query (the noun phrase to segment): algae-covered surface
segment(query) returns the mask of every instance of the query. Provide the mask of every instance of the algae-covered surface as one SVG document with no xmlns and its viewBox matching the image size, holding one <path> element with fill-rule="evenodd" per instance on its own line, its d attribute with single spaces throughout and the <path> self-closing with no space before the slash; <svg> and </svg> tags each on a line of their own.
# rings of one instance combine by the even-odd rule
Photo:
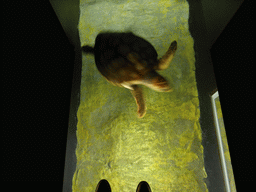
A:
<svg viewBox="0 0 256 192">
<path fill-rule="evenodd" d="M 167 79 L 173 87 L 173 92 L 164 93 L 156 92 L 146 87 L 143 87 L 147 108 L 147 113 L 141 120 L 137 116 L 137 107 L 133 97 L 128 89 L 114 86 L 106 81 L 97 69 L 92 55 L 83 55 L 80 95 L 80 104 L 77 114 L 78 119 L 77 128 L 77 146 L 76 151 L 77 165 L 73 180 L 73 192 L 94 192 L 98 183 L 102 179 L 107 179 L 113 192 L 135 192 L 138 184 L 143 180 L 149 182 L 152 192 L 171 191 L 208 191 L 205 181 L 206 175 L 204 164 L 202 140 L 202 134 L 199 122 L 200 115 L 198 94 L 195 77 L 195 59 L 193 45 L 193 40 L 188 29 L 189 4 L 185 1 L 169 0 L 120 0 L 116 1 L 112 0 L 85 0 L 80 2 L 80 16 L 79 29 L 81 45 L 93 45 L 97 34 L 102 31 L 124 32 L 130 31 L 150 42 L 156 48 L 159 58 L 165 53 L 173 40 L 178 41 L 178 48 L 174 58 L 168 69 L 158 72 Z"/>
</svg>

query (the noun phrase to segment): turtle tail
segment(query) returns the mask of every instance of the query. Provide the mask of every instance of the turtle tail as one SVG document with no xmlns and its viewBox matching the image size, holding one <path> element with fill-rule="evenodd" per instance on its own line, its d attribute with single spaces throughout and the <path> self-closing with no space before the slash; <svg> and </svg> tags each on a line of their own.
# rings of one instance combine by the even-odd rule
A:
<svg viewBox="0 0 256 192">
<path fill-rule="evenodd" d="M 82 46 L 82 50 L 84 53 L 93 54 L 94 54 L 94 48 L 90 46 L 86 45 L 84 46 Z"/>
</svg>

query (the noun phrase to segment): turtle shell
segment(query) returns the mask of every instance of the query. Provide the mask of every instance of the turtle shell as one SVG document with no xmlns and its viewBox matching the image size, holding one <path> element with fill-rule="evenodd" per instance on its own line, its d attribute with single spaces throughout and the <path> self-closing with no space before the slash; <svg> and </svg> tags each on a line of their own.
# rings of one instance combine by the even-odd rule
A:
<svg viewBox="0 0 256 192">
<path fill-rule="evenodd" d="M 144 78 L 145 75 L 154 70 L 158 62 L 157 59 L 157 53 L 154 47 L 147 41 L 142 38 L 137 36 L 130 32 L 131 33 L 101 33 L 97 35 L 95 42 L 94 50 L 95 60 L 96 65 L 101 74 L 108 80 L 116 85 L 119 85 L 124 82 L 129 81 L 139 81 Z"/>
</svg>

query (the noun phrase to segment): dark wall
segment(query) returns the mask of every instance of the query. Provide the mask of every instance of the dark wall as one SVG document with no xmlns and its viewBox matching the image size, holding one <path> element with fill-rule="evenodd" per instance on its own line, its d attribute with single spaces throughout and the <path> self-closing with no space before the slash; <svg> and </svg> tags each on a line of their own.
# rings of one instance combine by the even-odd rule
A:
<svg viewBox="0 0 256 192">
<path fill-rule="evenodd" d="M 55 0 L 51 0 L 50 2 L 68 38 L 72 45 L 74 45 L 76 51 L 75 56 L 75 65 L 73 73 L 73 79 L 71 95 L 70 104 L 69 122 L 68 129 L 67 141 L 65 159 L 65 163 L 63 181 L 63 192 L 67 192 L 72 191 L 72 181 L 74 173 L 76 169 L 76 156 L 75 152 L 77 143 L 76 136 L 76 132 L 77 118 L 76 116 L 79 105 L 80 99 L 80 89 L 81 73 L 82 57 L 80 49 L 80 42 L 78 29 L 78 25 L 80 13 L 79 0 L 69 0 L 63 1 Z"/>
<path fill-rule="evenodd" d="M 69 120 L 69 111 L 73 70 L 75 57 L 74 46 L 70 44 L 66 35 L 49 2 L 34 1 L 27 3 L 23 2 L 5 2 L 3 8 L 3 64 L 2 78 L 3 80 L 3 118 L 2 134 L 3 148 L 3 154 L 2 173 L 4 181 L 31 181 L 52 181 L 61 188 L 63 180 L 65 151 L 66 147 L 67 131 Z M 46 182 L 39 188 L 49 187 Z M 30 190 L 28 184 L 26 184 L 26 190 Z"/>
<path fill-rule="evenodd" d="M 216 40 L 229 22 L 241 5 L 243 1 L 244 0 L 201 0 L 201 2 L 204 18 L 205 24 L 207 31 L 207 38 L 209 42 L 209 47 L 211 47 Z"/>
<path fill-rule="evenodd" d="M 241 6 L 214 44 L 211 49 L 211 55 L 218 88 L 220 96 L 220 99 L 229 147 L 237 189 L 243 191 L 244 187 L 253 183 L 252 170 L 253 165 L 252 160 L 253 148 L 253 128 L 252 119 L 254 102 L 253 93 L 253 85 L 255 81 L 253 79 L 253 56 L 253 38 L 253 28 L 252 1 L 245 1 Z"/>
</svg>

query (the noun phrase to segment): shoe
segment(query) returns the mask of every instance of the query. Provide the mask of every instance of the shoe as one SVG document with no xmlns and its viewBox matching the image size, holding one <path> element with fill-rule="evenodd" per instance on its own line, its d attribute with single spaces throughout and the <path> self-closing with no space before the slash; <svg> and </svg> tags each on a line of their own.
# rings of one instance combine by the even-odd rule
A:
<svg viewBox="0 0 256 192">
<path fill-rule="evenodd" d="M 136 192 L 151 192 L 151 190 L 149 184 L 145 181 L 141 181 L 138 186 Z"/>
<path fill-rule="evenodd" d="M 96 188 L 96 191 L 94 192 L 111 192 L 111 190 L 109 182 L 107 180 L 103 179 L 104 180 L 101 180 L 98 184 Z"/>
</svg>

